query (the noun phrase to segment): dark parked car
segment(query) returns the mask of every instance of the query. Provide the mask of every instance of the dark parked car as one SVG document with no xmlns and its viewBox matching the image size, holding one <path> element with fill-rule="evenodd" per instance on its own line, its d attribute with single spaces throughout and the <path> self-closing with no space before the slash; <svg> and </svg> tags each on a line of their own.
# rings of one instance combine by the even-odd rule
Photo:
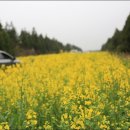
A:
<svg viewBox="0 0 130 130">
<path fill-rule="evenodd" d="M 10 65 L 18 63 L 19 63 L 21 62 L 14 57 L 8 53 L 4 51 L 2 51 L 0 49 L 0 65 Z"/>
</svg>

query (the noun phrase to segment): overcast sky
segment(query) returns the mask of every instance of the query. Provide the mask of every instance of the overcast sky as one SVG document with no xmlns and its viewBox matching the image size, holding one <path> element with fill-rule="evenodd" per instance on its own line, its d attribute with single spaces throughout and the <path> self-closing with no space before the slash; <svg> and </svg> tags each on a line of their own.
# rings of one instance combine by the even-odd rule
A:
<svg viewBox="0 0 130 130">
<path fill-rule="evenodd" d="M 23 29 L 27 29 L 26 30 L 31 32 L 31 31 L 34 26 L 39 35 L 41 33 L 44 37 L 47 33 L 47 36 L 51 38 L 55 38 L 60 41 L 64 44 L 69 43 L 74 44 L 80 47 L 84 50 L 96 50 L 101 48 L 102 44 L 106 42 L 108 38 L 112 36 L 116 28 L 120 30 L 122 29 L 124 25 L 128 15 L 130 14 L 130 1 L 0 1 L 0 21 L 4 26 L 6 22 L 10 23 L 12 21 L 17 31 L 18 32 L 19 32 Z"/>
</svg>

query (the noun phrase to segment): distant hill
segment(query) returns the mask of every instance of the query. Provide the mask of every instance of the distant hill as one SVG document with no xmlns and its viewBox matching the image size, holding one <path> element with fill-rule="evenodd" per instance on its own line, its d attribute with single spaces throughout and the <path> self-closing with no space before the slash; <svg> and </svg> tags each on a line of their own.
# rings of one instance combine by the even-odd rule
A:
<svg viewBox="0 0 130 130">
<path fill-rule="evenodd" d="M 70 52 L 71 50 L 82 51 L 82 49 L 74 45 L 68 43 L 65 45 L 61 42 L 54 38 L 52 38 L 52 39 L 47 36 L 43 37 L 43 35 L 41 34 L 37 34 L 35 28 L 33 28 L 31 33 L 25 30 L 22 30 L 18 36 L 18 32 L 17 34 L 16 30 L 12 23 L 10 24 L 6 24 L 6 25 L 4 28 L 0 22 L 0 50 L 3 50 L 8 52 L 15 56 L 28 55 L 45 54 L 55 53 L 66 52 Z"/>
<path fill-rule="evenodd" d="M 130 52 L 130 13 L 123 28 L 123 30 L 119 31 L 120 30 L 116 29 L 114 35 L 110 38 L 108 39 L 106 43 L 102 46 L 101 50 L 105 51 L 103 50 L 105 50 L 117 52 Z"/>
</svg>

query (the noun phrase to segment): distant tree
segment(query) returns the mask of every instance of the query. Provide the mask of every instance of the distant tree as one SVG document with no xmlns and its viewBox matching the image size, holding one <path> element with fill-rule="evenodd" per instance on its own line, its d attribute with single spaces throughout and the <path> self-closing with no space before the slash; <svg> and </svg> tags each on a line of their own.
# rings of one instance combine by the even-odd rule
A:
<svg viewBox="0 0 130 130">
<path fill-rule="evenodd" d="M 0 25 L 0 30 L 1 32 L 3 28 L 1 22 Z"/>
<path fill-rule="evenodd" d="M 108 39 L 106 43 L 102 45 L 102 50 L 114 51 L 121 52 L 130 52 L 130 14 L 127 19 L 124 27 L 122 31 L 118 31 L 120 30 L 116 29 L 114 35 L 110 38 Z"/>
<path fill-rule="evenodd" d="M 34 27 L 33 26 L 31 37 L 31 44 L 37 53 L 39 49 L 38 41 L 38 37 L 39 38 L 37 33 Z"/>
<path fill-rule="evenodd" d="M 69 44 L 65 45 L 57 40 L 58 39 L 52 38 L 52 39 L 47 36 L 43 37 L 42 34 L 38 35 L 35 28 L 33 28 L 31 33 L 25 30 L 22 30 L 20 33 L 20 35 L 18 35 L 15 28 L 12 23 L 8 24 L 7 22 L 5 27 L 4 29 L 1 23 L 0 24 L 0 49 L 3 50 L 4 50 L 14 55 L 20 55 L 37 54 L 42 54 L 55 53 L 59 53 L 61 50 L 66 51 L 70 51 L 74 49 L 81 51 L 79 50 L 82 50 L 78 47 L 74 45 Z"/>
<path fill-rule="evenodd" d="M 10 42 L 11 40 L 7 32 L 3 30 L 1 30 L 0 33 L 0 50 L 2 50 L 10 52 L 12 54 L 13 54 L 12 47 L 11 49 Z"/>
<path fill-rule="evenodd" d="M 70 50 L 71 52 L 71 44 L 67 43 L 64 50 L 69 52 Z"/>
<path fill-rule="evenodd" d="M 82 49 L 74 45 L 70 45 L 72 44 L 67 43 L 65 47 L 65 51 L 69 52 L 69 51 L 73 50 L 82 51 Z"/>
<path fill-rule="evenodd" d="M 5 29 L 4 29 L 8 35 L 10 39 L 9 43 L 10 45 L 9 44 L 10 48 L 11 53 L 15 55 L 15 50 L 18 43 L 18 37 L 15 27 L 14 28 L 13 23 L 9 23 L 11 24 L 6 24 Z"/>
</svg>

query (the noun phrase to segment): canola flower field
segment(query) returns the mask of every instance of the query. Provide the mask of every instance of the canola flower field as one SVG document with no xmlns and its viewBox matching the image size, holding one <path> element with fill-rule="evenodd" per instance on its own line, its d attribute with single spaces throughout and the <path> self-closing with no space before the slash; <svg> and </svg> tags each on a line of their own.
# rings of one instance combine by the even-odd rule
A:
<svg viewBox="0 0 130 130">
<path fill-rule="evenodd" d="M 129 60 L 124 61 L 120 58 L 107 52 L 97 52 L 93 53 L 66 53 L 34 56 L 22 57 L 18 58 L 22 61 L 21 65 L 12 66 L 8 66 L 7 68 L 2 67 L 0 70 L 0 130 L 82 130 L 130 130 L 130 67 Z"/>
</svg>

